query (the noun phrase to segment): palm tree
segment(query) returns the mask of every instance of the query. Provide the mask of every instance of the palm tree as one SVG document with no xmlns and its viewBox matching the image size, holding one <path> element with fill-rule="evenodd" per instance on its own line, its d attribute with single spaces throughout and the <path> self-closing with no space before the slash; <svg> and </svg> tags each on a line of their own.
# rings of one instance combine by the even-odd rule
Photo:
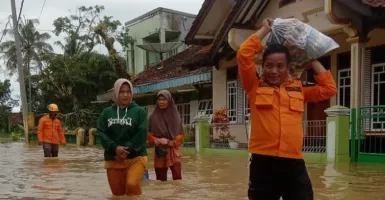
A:
<svg viewBox="0 0 385 200">
<path fill-rule="evenodd" d="M 40 22 L 36 19 L 22 19 L 19 25 L 19 29 L 22 47 L 22 56 L 24 67 L 24 73 L 28 76 L 29 92 L 29 101 L 28 106 L 30 111 L 31 109 L 32 96 L 31 89 L 31 64 L 34 64 L 42 73 L 42 65 L 40 55 L 53 52 L 52 46 L 48 43 L 46 41 L 51 38 L 50 34 L 46 33 L 41 33 L 36 30 L 35 24 Z M 0 50 L 4 53 L 2 57 L 6 62 L 6 66 L 9 71 L 11 75 L 15 73 L 17 68 L 16 61 L 16 50 L 14 41 L 6 41 L 0 44 Z M 8 29 L 7 33 L 13 36 L 14 34 L 13 29 Z"/>
</svg>

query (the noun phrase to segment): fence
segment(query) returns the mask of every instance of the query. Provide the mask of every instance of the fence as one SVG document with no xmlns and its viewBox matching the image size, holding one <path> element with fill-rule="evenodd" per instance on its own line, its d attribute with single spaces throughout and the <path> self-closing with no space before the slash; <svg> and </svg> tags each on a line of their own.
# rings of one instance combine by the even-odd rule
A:
<svg viewBox="0 0 385 200">
<path fill-rule="evenodd" d="M 249 135 L 248 130 L 248 125 L 244 123 L 240 124 L 212 124 L 210 127 L 210 148 L 227 148 L 244 149 L 248 148 L 248 139 Z M 326 152 L 326 120 L 312 120 L 310 121 L 303 121 L 304 138 L 303 143 L 303 152 L 323 153 Z M 217 130 L 217 126 L 219 130 L 220 129 L 229 130 L 229 135 L 224 131 Z M 233 143 L 234 140 L 237 144 Z M 230 138 L 235 137 L 236 138 Z"/>
<path fill-rule="evenodd" d="M 216 124 L 206 125 L 209 127 L 207 131 L 201 130 L 207 133 L 207 139 L 210 138 L 207 145 L 202 145 L 209 148 L 236 149 L 248 149 L 249 128 L 247 123 L 235 124 L 229 123 L 227 124 Z M 303 148 L 303 152 L 307 152 L 322 153 L 326 151 L 326 120 L 318 120 L 316 121 L 304 121 L 303 124 L 304 135 Z M 194 148 L 196 144 L 196 124 L 184 126 L 184 136 L 182 144 L 183 147 L 190 147 Z M 68 143 L 76 143 L 76 135 L 67 135 L 66 138 Z M 36 134 L 30 135 L 30 140 L 37 140 Z M 100 145 L 100 139 L 97 135 L 95 139 L 96 141 L 96 145 Z M 226 131 L 224 133 L 223 130 L 228 130 L 228 135 Z M 222 131 L 218 130 L 222 128 Z M 152 145 L 148 145 L 149 148 Z"/>
<path fill-rule="evenodd" d="M 302 151 L 304 152 L 323 153 L 326 151 L 326 121 L 324 120 L 312 120 L 310 121 L 303 121 L 303 128 L 304 136 L 303 147 Z"/>
<path fill-rule="evenodd" d="M 356 147 L 354 147 L 354 151 L 357 151 L 358 161 L 362 160 L 371 161 L 377 162 L 377 160 L 384 160 L 385 156 L 385 106 L 363 106 L 358 109 L 357 130 L 357 134 L 356 136 L 357 140 Z"/>
</svg>

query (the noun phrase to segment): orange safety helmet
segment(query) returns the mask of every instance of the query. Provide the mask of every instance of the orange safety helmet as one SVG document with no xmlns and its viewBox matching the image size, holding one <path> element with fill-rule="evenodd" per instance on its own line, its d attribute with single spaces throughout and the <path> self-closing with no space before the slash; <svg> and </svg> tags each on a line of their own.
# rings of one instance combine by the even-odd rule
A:
<svg viewBox="0 0 385 200">
<path fill-rule="evenodd" d="M 59 112 L 59 109 L 57 105 L 55 104 L 52 104 L 48 105 L 48 110 L 51 112 Z"/>
</svg>

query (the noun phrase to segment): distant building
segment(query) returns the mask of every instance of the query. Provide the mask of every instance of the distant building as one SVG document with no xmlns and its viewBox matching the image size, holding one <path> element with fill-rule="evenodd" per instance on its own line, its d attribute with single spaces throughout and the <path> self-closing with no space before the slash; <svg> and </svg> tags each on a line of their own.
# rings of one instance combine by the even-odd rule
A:
<svg viewBox="0 0 385 200">
<path fill-rule="evenodd" d="M 160 61 L 160 54 L 146 51 L 136 46 L 151 43 L 182 42 L 190 29 L 195 18 L 195 15 L 159 7 L 147 13 L 129 21 L 125 25 L 129 30 L 128 35 L 132 37 L 136 42 L 130 46 L 128 50 L 129 70 L 131 73 L 134 68 L 135 75 L 143 71 L 148 67 L 158 64 Z M 174 49 L 167 53 L 163 54 L 163 59 L 166 59 L 177 54 L 185 49 L 185 45 L 183 43 L 182 45 Z"/>
</svg>

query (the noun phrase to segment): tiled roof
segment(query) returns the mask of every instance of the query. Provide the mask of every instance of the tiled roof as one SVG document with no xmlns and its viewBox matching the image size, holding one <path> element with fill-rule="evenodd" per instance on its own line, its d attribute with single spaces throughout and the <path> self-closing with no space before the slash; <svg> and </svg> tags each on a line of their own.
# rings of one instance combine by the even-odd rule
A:
<svg viewBox="0 0 385 200">
<path fill-rule="evenodd" d="M 207 51 L 204 50 L 208 47 L 194 46 L 188 48 L 184 51 L 178 54 L 163 61 L 163 69 L 160 63 L 154 66 L 152 66 L 137 75 L 133 82 L 134 85 L 140 85 L 145 84 L 154 83 L 165 80 L 182 77 L 189 75 L 201 74 L 202 73 L 209 72 L 212 70 L 212 66 L 200 67 L 198 68 L 184 67 L 186 64 L 190 66 L 196 64 L 200 64 L 206 60 L 207 55 Z"/>
</svg>

